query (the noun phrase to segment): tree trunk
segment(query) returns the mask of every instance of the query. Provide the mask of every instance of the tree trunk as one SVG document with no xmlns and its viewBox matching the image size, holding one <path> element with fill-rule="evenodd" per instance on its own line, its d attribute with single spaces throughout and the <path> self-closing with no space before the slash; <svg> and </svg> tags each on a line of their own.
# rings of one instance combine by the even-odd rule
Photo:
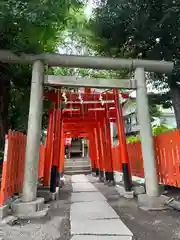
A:
<svg viewBox="0 0 180 240">
<path fill-rule="evenodd" d="M 180 88 L 179 88 L 176 86 L 171 86 L 170 89 L 171 96 L 173 108 L 174 108 L 175 116 L 178 130 L 179 128 L 180 130 Z"/>
<path fill-rule="evenodd" d="M 1 74 L 0 79 L 0 150 L 1 152 L 4 148 L 4 143 L 6 133 L 7 135 L 8 129 L 8 115 L 9 99 L 10 81 L 5 78 L 7 77 L 3 77 Z"/>
</svg>

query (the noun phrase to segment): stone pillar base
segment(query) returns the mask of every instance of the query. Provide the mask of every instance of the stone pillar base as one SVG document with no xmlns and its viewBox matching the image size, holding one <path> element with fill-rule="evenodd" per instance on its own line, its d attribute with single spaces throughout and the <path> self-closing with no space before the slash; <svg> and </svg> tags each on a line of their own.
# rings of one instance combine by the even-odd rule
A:
<svg viewBox="0 0 180 240">
<path fill-rule="evenodd" d="M 151 211 L 149 210 L 153 211 L 154 209 L 154 211 L 163 210 L 168 208 L 168 202 L 169 198 L 166 196 L 162 195 L 158 197 L 152 197 L 148 196 L 145 194 L 141 194 L 139 195 L 138 196 L 138 202 L 139 208 L 143 209 L 141 210 Z"/>
<path fill-rule="evenodd" d="M 117 186 L 116 189 L 118 191 L 119 195 L 125 197 L 123 198 L 132 199 L 134 198 L 134 191 L 126 191 L 124 187 L 120 186 Z"/>
<path fill-rule="evenodd" d="M 7 205 L 3 205 L 5 206 L 0 206 L 0 220 L 1 220 L 8 216 L 9 212 L 9 206 Z"/>
<path fill-rule="evenodd" d="M 37 198 L 36 200 L 29 202 L 22 202 L 22 200 L 20 199 L 16 200 L 12 205 L 12 211 L 13 215 L 23 219 L 27 219 L 31 218 L 42 217 L 46 215 L 48 211 L 48 208 L 45 208 L 44 199 L 45 198 Z"/>
</svg>

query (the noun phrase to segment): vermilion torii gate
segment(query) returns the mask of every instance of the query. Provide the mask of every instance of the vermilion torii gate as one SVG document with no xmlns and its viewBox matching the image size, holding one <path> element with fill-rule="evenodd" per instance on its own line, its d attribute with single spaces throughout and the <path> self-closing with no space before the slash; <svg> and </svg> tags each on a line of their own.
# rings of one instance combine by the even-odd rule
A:
<svg viewBox="0 0 180 240">
<path fill-rule="evenodd" d="M 114 181 L 113 174 L 113 165 L 111 149 L 110 122 L 116 122 L 119 127 L 119 144 L 122 154 L 121 159 L 125 161 L 122 162 L 122 167 L 124 175 L 125 191 L 131 191 L 131 183 L 129 171 L 126 143 L 124 131 L 124 125 L 122 119 L 119 123 L 119 120 L 123 118 L 118 118 L 117 115 L 122 114 L 117 111 L 118 107 L 117 107 L 119 95 L 112 93 L 92 93 L 88 92 L 79 94 L 74 93 L 62 94 L 51 92 L 45 94 L 46 98 L 52 100 L 56 106 L 61 106 L 63 95 L 67 100 L 64 107 L 66 109 L 59 110 L 61 112 L 62 120 L 55 115 L 58 110 L 53 110 L 56 118 L 58 119 L 53 122 L 59 122 L 49 129 L 53 129 L 54 133 L 48 133 L 47 142 L 52 141 L 51 136 L 55 134 L 54 144 L 56 147 L 55 151 L 60 152 L 57 146 L 62 145 L 58 142 L 62 139 L 59 134 L 60 130 L 59 127 L 63 128 L 65 134 L 69 133 L 71 136 L 81 137 L 79 136 L 86 133 L 86 137 L 90 140 L 91 153 L 97 153 L 95 155 L 91 154 L 92 164 L 93 168 L 100 170 L 100 179 L 104 178 L 104 170 L 107 181 Z M 55 191 L 58 166 L 59 159 L 57 162 L 58 154 L 52 154 L 48 153 L 53 151 L 52 147 L 53 143 L 47 146 L 47 157 L 45 164 L 45 171 L 44 184 L 49 185 L 51 165 L 53 161 L 49 156 L 56 157 L 57 165 L 52 165 L 52 169 L 51 173 L 55 173 L 51 177 L 51 190 Z M 128 98 L 128 94 L 121 93 L 121 97 Z M 49 123 L 52 122 L 50 116 Z M 86 92 L 89 89 L 85 89 Z"/>
<path fill-rule="evenodd" d="M 140 131 L 145 175 L 147 196 L 151 198 L 159 195 L 154 151 L 151 127 L 148 104 L 147 93 L 145 78 L 145 72 L 171 73 L 173 68 L 173 63 L 164 61 L 155 61 L 126 59 L 110 58 L 81 56 L 71 56 L 56 54 L 43 53 L 38 55 L 24 54 L 16 55 L 10 51 L 0 50 L 0 61 L 6 63 L 33 64 L 30 101 L 27 141 L 25 163 L 25 169 L 23 186 L 22 197 L 21 201 L 15 206 L 20 213 L 29 215 L 29 207 L 35 205 L 39 206 L 39 201 L 36 197 L 37 191 L 37 184 L 36 182 L 38 170 L 38 163 L 39 147 L 41 130 L 43 99 L 43 91 L 44 83 L 55 86 L 74 86 L 78 87 L 113 88 L 137 88 L 137 100 L 138 118 L 140 125 Z M 57 66 L 77 68 L 108 69 L 106 70 L 119 70 L 123 68 L 131 70 L 135 70 L 135 80 L 119 80 L 105 79 L 101 81 L 100 79 L 89 80 L 88 78 L 84 79 L 71 78 L 67 77 L 45 77 L 44 72 L 45 66 L 53 67 Z M 37 211 L 39 207 L 31 207 L 31 211 Z M 121 111 L 119 107 L 117 111 Z"/>
</svg>

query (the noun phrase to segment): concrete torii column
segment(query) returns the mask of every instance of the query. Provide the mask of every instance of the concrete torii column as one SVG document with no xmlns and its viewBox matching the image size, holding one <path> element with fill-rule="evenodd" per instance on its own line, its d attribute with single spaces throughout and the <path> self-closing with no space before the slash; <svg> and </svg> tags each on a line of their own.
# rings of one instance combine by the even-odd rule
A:
<svg viewBox="0 0 180 240">
<path fill-rule="evenodd" d="M 35 61 L 33 65 L 32 76 L 31 86 L 30 103 L 29 114 L 28 127 L 27 140 L 25 160 L 25 164 L 24 181 L 23 186 L 22 199 L 24 202 L 28 202 L 32 201 L 36 199 L 37 185 L 38 169 L 39 151 L 41 131 L 42 118 L 43 96 L 43 92 L 44 70 L 44 64 L 40 61 Z"/>
<path fill-rule="evenodd" d="M 135 71 L 135 78 L 138 79 L 137 84 L 137 94 L 136 98 L 137 104 L 137 111 L 138 119 L 140 126 L 140 132 L 142 148 L 143 159 L 145 159 L 144 164 L 144 168 L 146 184 L 146 191 L 148 196 L 158 196 L 159 194 L 158 185 L 158 181 L 156 169 L 156 161 L 154 151 L 154 145 L 153 141 L 151 125 L 151 121 L 149 112 L 149 108 L 147 92 L 145 77 L 145 72 L 143 68 L 137 68 Z"/>
<path fill-rule="evenodd" d="M 39 155 L 40 142 L 41 130 L 42 118 L 43 96 L 44 70 L 44 64 L 40 61 L 36 61 L 33 63 L 32 76 L 31 85 L 30 102 L 29 113 L 28 126 L 27 139 L 25 159 L 24 180 L 23 184 L 22 197 L 20 202 L 15 202 L 13 206 L 13 210 L 16 215 L 22 217 L 26 216 L 30 214 L 34 214 L 38 209 L 42 209 L 44 206 L 44 198 L 36 198 L 37 192 L 38 165 Z"/>
</svg>

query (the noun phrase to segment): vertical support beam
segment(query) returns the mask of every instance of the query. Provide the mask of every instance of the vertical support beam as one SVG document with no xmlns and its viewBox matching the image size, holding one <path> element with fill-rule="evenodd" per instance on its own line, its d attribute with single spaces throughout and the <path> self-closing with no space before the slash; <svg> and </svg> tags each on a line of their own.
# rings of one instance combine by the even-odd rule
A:
<svg viewBox="0 0 180 240">
<path fill-rule="evenodd" d="M 106 155 L 105 166 L 106 164 L 105 173 L 106 181 L 110 181 L 110 174 L 111 168 L 110 164 L 111 165 L 109 157 L 109 152 L 108 143 L 107 128 L 107 123 L 105 117 L 104 120 L 104 135 L 106 150 Z"/>
<path fill-rule="evenodd" d="M 55 146 L 56 146 L 57 135 L 57 131 L 58 121 L 57 123 L 58 118 L 57 113 L 57 109 L 54 109 L 54 126 L 53 133 L 52 150 L 52 161 L 51 170 L 50 187 L 50 192 L 55 192 L 56 190 L 56 184 L 57 174 L 57 170 L 55 154 L 56 150 Z"/>
<path fill-rule="evenodd" d="M 96 130 L 97 136 L 97 141 L 98 145 L 97 143 L 99 155 L 99 165 L 100 177 L 99 175 L 100 179 L 103 178 L 103 163 L 102 148 L 101 141 L 100 132 L 99 123 L 98 121 Z"/>
<path fill-rule="evenodd" d="M 50 181 L 50 176 L 51 162 L 51 158 L 52 146 L 53 130 L 53 113 L 52 109 L 49 113 L 48 122 L 47 138 L 46 142 L 45 157 L 44 171 L 44 175 L 43 184 L 46 186 L 48 186 Z"/>
<path fill-rule="evenodd" d="M 114 125 L 111 121 L 110 123 L 110 127 L 111 133 L 111 143 L 113 146 L 113 139 L 114 135 L 113 137 L 114 129 Z"/>
<path fill-rule="evenodd" d="M 32 76 L 31 86 L 30 103 L 29 113 L 28 126 L 27 140 L 25 160 L 24 180 L 23 184 L 22 199 L 23 202 L 28 202 L 32 201 L 36 199 L 37 189 L 38 164 L 39 154 L 40 141 L 41 131 L 42 118 L 43 98 L 43 94 L 44 72 L 44 64 L 40 61 L 35 61 L 33 65 Z"/>
<path fill-rule="evenodd" d="M 55 122 L 54 133 L 53 150 L 53 156 L 52 161 L 51 174 L 50 191 L 50 192 L 54 192 L 56 191 L 56 187 L 58 182 L 58 167 L 60 155 L 59 153 L 60 151 L 61 139 L 61 135 L 62 121 L 61 110 L 55 109 Z"/>
<path fill-rule="evenodd" d="M 99 176 L 99 161 L 100 159 L 98 146 L 97 131 L 96 127 L 95 129 L 94 127 L 94 139 L 95 145 L 96 159 L 96 163 L 95 161 L 96 165 L 95 163 L 96 167 L 96 176 Z"/>
<path fill-rule="evenodd" d="M 89 156 L 90 159 L 92 172 L 95 170 L 93 170 L 94 168 L 94 161 L 93 157 L 92 144 L 91 139 L 92 139 L 91 135 L 93 134 L 89 134 L 88 138 L 88 142 Z"/>
<path fill-rule="evenodd" d="M 119 90 L 117 89 L 113 89 L 114 96 L 115 100 L 117 120 L 117 127 L 118 133 L 119 145 L 121 156 L 122 167 L 124 180 L 124 187 L 126 191 L 131 191 L 132 185 L 131 175 L 130 172 L 128 155 L 127 148 L 125 132 L 124 122 L 123 118 L 122 107 L 120 103 L 119 96 Z"/>
<path fill-rule="evenodd" d="M 104 149 L 106 150 L 106 154 L 104 154 L 104 159 L 105 175 L 105 180 L 107 181 L 111 180 L 109 178 L 109 172 L 110 166 L 109 168 L 110 163 L 109 163 L 108 148 L 107 138 L 106 131 L 106 126 L 105 119 L 103 119 L 102 132 L 103 141 Z"/>
<path fill-rule="evenodd" d="M 93 131 L 89 133 L 88 144 L 89 142 L 88 147 L 89 151 L 89 155 L 91 162 L 91 166 L 92 172 L 94 172 L 95 174 L 96 170 L 96 158 L 97 160 L 96 147 L 95 142 L 94 129 L 91 130 Z"/>
<path fill-rule="evenodd" d="M 84 159 L 85 155 L 85 148 L 84 139 L 82 139 L 82 156 Z"/>
<path fill-rule="evenodd" d="M 64 157 L 65 153 L 64 138 L 64 136 L 63 123 L 61 126 L 61 137 L 60 135 L 61 140 L 60 143 L 61 145 L 59 151 L 60 149 L 59 155 L 60 155 L 58 168 L 59 176 L 62 176 L 64 173 L 64 159 L 65 161 Z"/>
<path fill-rule="evenodd" d="M 100 176 L 100 180 L 104 180 L 104 162 L 105 160 L 104 157 L 106 149 L 105 151 L 103 141 L 102 124 L 101 126 L 102 122 L 98 122 L 99 135 L 100 139 L 100 143 L 101 157 L 101 167 Z"/>
<path fill-rule="evenodd" d="M 107 143 L 106 145 L 108 153 L 109 170 L 108 173 L 109 177 L 108 175 L 109 181 L 115 182 L 114 181 L 114 177 L 113 166 L 112 151 L 111 140 L 111 136 L 110 123 L 108 119 L 107 112 L 106 110 L 105 124 L 106 134 L 106 139 Z"/>
<path fill-rule="evenodd" d="M 151 123 L 149 112 L 149 106 L 148 102 L 147 89 L 145 79 L 145 72 L 143 68 L 137 68 L 135 72 L 135 78 L 137 81 L 137 108 L 138 118 L 140 126 L 140 134 L 141 138 L 142 150 L 144 166 L 145 177 L 146 189 L 147 195 L 150 197 L 155 197 L 159 195 L 158 179 L 156 169 L 156 162 L 154 150 L 154 146 L 152 134 Z"/>
</svg>

